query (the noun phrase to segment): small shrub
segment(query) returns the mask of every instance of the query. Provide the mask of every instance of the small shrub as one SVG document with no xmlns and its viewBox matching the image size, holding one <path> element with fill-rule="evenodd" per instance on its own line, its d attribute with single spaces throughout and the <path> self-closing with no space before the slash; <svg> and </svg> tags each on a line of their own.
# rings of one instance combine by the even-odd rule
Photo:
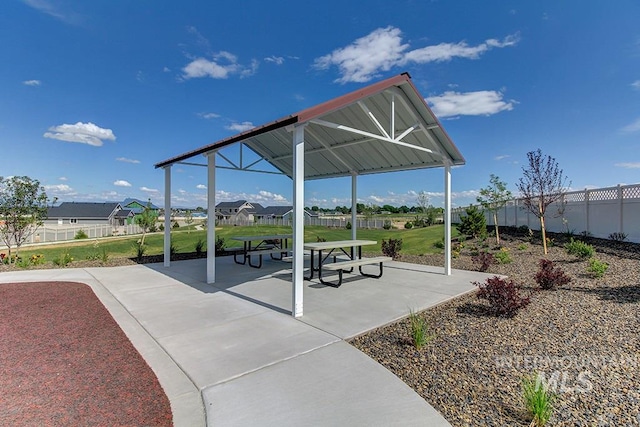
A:
<svg viewBox="0 0 640 427">
<path fill-rule="evenodd" d="M 383 229 L 388 230 L 390 230 L 392 227 L 392 222 L 389 220 L 384 220 L 383 227 Z"/>
<path fill-rule="evenodd" d="M 346 229 L 349 230 L 352 228 L 352 225 L 350 221 L 349 220 L 346 224 Z"/>
<path fill-rule="evenodd" d="M 559 267 L 555 269 L 552 261 L 545 259 L 541 259 L 539 262 L 540 270 L 536 273 L 535 278 L 536 283 L 543 289 L 550 289 L 567 284 L 571 281 L 571 278 L 564 273 Z"/>
<path fill-rule="evenodd" d="M 500 264 L 507 264 L 512 262 L 512 259 L 509 253 L 507 248 L 502 248 L 494 254 L 494 256 Z"/>
<path fill-rule="evenodd" d="M 327 239 L 323 237 L 317 236 L 317 237 L 316 241 L 319 242 L 326 242 L 327 240 Z"/>
<path fill-rule="evenodd" d="M 61 267 L 65 267 L 69 265 L 73 260 L 73 258 L 68 252 L 64 252 L 59 256 L 53 259 L 52 261 L 54 265 Z"/>
<path fill-rule="evenodd" d="M 519 245 L 518 245 L 517 249 L 521 251 L 527 250 L 529 246 L 528 245 L 527 243 L 523 243 Z"/>
<path fill-rule="evenodd" d="M 204 252 L 205 246 L 205 242 L 204 240 L 200 238 L 196 243 L 195 246 L 195 251 L 198 256 L 199 256 Z"/>
<path fill-rule="evenodd" d="M 599 278 L 603 277 L 609 267 L 608 263 L 599 260 L 595 258 L 591 258 L 589 261 L 589 265 L 586 270 L 594 276 L 594 277 Z"/>
<path fill-rule="evenodd" d="M 172 228 L 175 229 L 179 228 L 180 226 L 178 222 L 179 221 L 175 221 L 172 225 Z"/>
<path fill-rule="evenodd" d="M 544 427 L 550 418 L 553 410 L 552 403 L 556 396 L 549 391 L 538 373 L 533 375 L 524 377 L 522 381 L 522 388 L 525 406 L 527 410 L 532 418 L 531 426 Z"/>
<path fill-rule="evenodd" d="M 494 277 L 486 279 L 485 283 L 477 282 L 472 283 L 480 288 L 477 293 L 478 298 L 487 300 L 489 304 L 491 313 L 497 316 L 508 317 L 513 317 L 519 309 L 529 304 L 530 298 L 521 296 L 517 284 L 512 280 L 506 280 L 494 275 Z"/>
<path fill-rule="evenodd" d="M 100 259 L 103 264 L 107 262 L 109 258 L 109 254 L 106 248 L 102 248 Z"/>
<path fill-rule="evenodd" d="M 217 238 L 216 236 L 215 249 L 215 253 L 217 254 L 221 254 L 224 250 L 226 246 L 225 239 L 222 237 L 218 236 Z"/>
<path fill-rule="evenodd" d="M 592 245 L 590 245 L 579 240 L 576 240 L 572 238 L 569 243 L 565 244 L 565 248 L 568 254 L 576 256 L 583 259 L 592 257 L 594 255 L 595 251 Z"/>
<path fill-rule="evenodd" d="M 409 320 L 410 321 L 411 337 L 412 341 L 416 349 L 419 350 L 424 346 L 430 342 L 435 336 L 429 334 L 429 329 L 427 321 L 423 317 L 411 310 L 410 309 Z"/>
<path fill-rule="evenodd" d="M 141 262 L 143 258 L 146 251 L 146 245 L 144 244 L 139 240 L 132 242 L 132 246 L 134 250 L 134 255 L 137 261 Z"/>
<path fill-rule="evenodd" d="M 486 272 L 492 264 L 496 264 L 496 259 L 492 253 L 486 252 L 481 252 L 477 255 L 472 257 L 472 261 L 476 266 L 476 270 L 482 272 Z"/>
<path fill-rule="evenodd" d="M 445 245 L 444 241 L 444 237 L 439 241 L 437 241 L 433 244 L 435 248 L 440 249 L 444 249 Z"/>
<path fill-rule="evenodd" d="M 389 239 L 388 241 L 383 239 L 382 241 L 381 248 L 383 254 L 392 258 L 395 259 L 400 255 L 399 253 L 402 247 L 402 239 Z"/>
<path fill-rule="evenodd" d="M 546 239 L 547 245 L 547 247 L 553 247 L 555 244 L 555 240 L 551 238 L 547 237 Z"/>
<path fill-rule="evenodd" d="M 39 265 L 44 264 L 45 260 L 44 255 L 42 254 L 32 254 L 29 258 L 29 263 L 32 265 Z"/>
<path fill-rule="evenodd" d="M 83 229 L 81 229 L 77 231 L 74 237 L 74 239 L 78 239 L 76 240 L 83 239 L 88 239 L 89 236 L 87 234 Z"/>
<path fill-rule="evenodd" d="M 465 210 L 466 216 L 460 216 L 460 222 L 457 226 L 458 231 L 462 234 L 474 237 L 486 236 L 486 220 L 483 212 L 479 210 L 476 206 L 470 206 Z"/>
<path fill-rule="evenodd" d="M 608 238 L 611 240 L 618 242 L 621 242 L 626 240 L 628 236 L 626 233 L 620 232 L 616 232 L 609 234 Z"/>
<path fill-rule="evenodd" d="M 159 231 L 164 231 L 165 227 L 163 226 L 165 225 L 161 223 L 158 227 Z"/>
<path fill-rule="evenodd" d="M 178 249 L 177 248 L 172 241 L 170 244 L 169 252 L 170 250 L 170 259 L 172 260 L 174 259 L 176 254 L 177 254 Z"/>
<path fill-rule="evenodd" d="M 404 226 L 405 229 L 412 229 L 413 227 L 413 223 L 411 221 L 407 221 Z"/>
</svg>

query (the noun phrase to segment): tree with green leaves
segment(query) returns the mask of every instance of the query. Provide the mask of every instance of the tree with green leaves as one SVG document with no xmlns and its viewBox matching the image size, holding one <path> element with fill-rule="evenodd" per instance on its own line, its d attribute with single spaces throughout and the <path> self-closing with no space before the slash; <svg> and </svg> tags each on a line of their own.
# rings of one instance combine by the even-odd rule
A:
<svg viewBox="0 0 640 427">
<path fill-rule="evenodd" d="M 134 220 L 136 224 L 142 228 L 142 237 L 139 245 L 144 245 L 144 242 L 146 234 L 155 224 L 157 218 L 155 213 L 151 207 L 151 203 L 150 198 L 146 205 L 141 213 L 135 216 Z"/>
<path fill-rule="evenodd" d="M 524 207 L 539 218 L 541 227 L 543 247 L 545 256 L 548 252 L 547 247 L 545 221 L 545 215 L 548 207 L 553 203 L 563 199 L 567 187 L 566 183 L 566 179 L 555 158 L 548 155 L 543 157 L 542 151 L 539 149 L 527 153 L 528 163 L 528 168 L 523 168 L 524 176 L 520 178 L 517 186 L 522 196 Z"/>
<path fill-rule="evenodd" d="M 508 201 L 512 199 L 512 193 L 507 188 L 505 182 L 500 180 L 498 176 L 491 174 L 490 177 L 490 185 L 484 188 L 480 189 L 480 196 L 477 197 L 477 202 L 481 204 L 484 209 L 489 210 L 492 214 L 495 227 L 496 239 L 496 243 L 500 245 L 499 229 L 497 217 L 498 211 L 504 207 Z"/>
<path fill-rule="evenodd" d="M 21 246 L 43 223 L 47 216 L 48 206 L 48 199 L 44 187 L 40 186 L 39 181 L 26 176 L 15 176 L 8 178 L 0 177 L 0 237 L 2 241 L 8 248 L 8 258 L 10 263 L 16 261 Z M 15 257 L 12 257 L 12 246 L 16 246 Z"/>
</svg>

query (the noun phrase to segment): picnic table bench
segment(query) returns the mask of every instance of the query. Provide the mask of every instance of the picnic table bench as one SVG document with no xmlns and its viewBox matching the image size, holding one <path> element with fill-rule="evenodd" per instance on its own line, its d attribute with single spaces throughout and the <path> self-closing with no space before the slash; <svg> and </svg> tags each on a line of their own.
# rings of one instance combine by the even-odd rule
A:
<svg viewBox="0 0 640 427">
<path fill-rule="evenodd" d="M 354 267 L 358 267 L 361 275 L 374 278 L 380 278 L 383 273 L 383 263 L 393 258 L 384 256 L 369 258 L 362 258 L 362 246 L 371 245 L 375 245 L 377 241 L 357 240 L 350 240 L 304 243 L 304 249 L 310 251 L 310 275 L 304 279 L 310 280 L 314 277 L 314 272 L 318 271 L 318 277 L 321 283 L 333 287 L 338 287 L 342 284 L 344 272 L 352 272 Z M 338 271 L 338 281 L 333 283 L 324 279 L 322 274 L 323 270 L 334 271 Z M 379 274 L 371 274 L 363 272 L 362 267 L 365 265 L 379 265 Z M 343 254 L 349 258 L 345 261 L 338 261 L 337 257 Z M 318 257 L 316 268 L 315 261 L 315 252 L 317 252 Z M 333 257 L 333 263 L 325 263 L 331 257 Z M 337 254 L 333 253 L 338 250 Z"/>
<path fill-rule="evenodd" d="M 234 262 L 243 265 L 247 263 L 254 268 L 261 268 L 264 255 L 268 255 L 275 260 L 280 260 L 291 251 L 288 247 L 288 240 L 292 238 L 291 234 L 280 234 L 278 235 L 250 236 L 237 236 L 231 237 L 231 239 L 243 242 L 243 246 L 238 250 L 234 251 Z M 252 256 L 258 256 L 259 262 L 256 264 L 252 263 Z M 258 242 L 256 245 L 252 246 L 252 242 Z M 275 258 L 276 253 L 281 255 Z M 239 261 L 240 254 L 241 256 Z"/>
</svg>

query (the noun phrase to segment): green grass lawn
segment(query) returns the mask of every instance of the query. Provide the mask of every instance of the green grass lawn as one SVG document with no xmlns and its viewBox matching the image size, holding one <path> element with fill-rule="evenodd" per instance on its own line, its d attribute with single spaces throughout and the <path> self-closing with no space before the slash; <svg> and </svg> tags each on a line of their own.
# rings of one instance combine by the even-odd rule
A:
<svg viewBox="0 0 640 427">
<path fill-rule="evenodd" d="M 52 246 L 31 247 L 20 251 L 20 257 L 25 260 L 34 254 L 43 254 L 45 262 L 49 262 L 67 252 L 75 260 L 84 260 L 93 255 L 99 256 L 105 250 L 109 258 L 122 257 L 133 257 L 135 253 L 134 244 L 142 236 L 136 235 L 114 239 L 91 239 L 75 241 Z M 358 239 L 374 240 L 378 242 L 376 246 L 366 247 L 365 251 L 371 253 L 381 253 L 381 240 L 396 239 L 402 239 L 403 243 L 401 253 L 416 255 L 442 252 L 434 244 L 442 241 L 444 233 L 444 225 L 435 225 L 430 227 L 410 229 L 357 229 L 357 235 Z M 242 242 L 231 240 L 233 236 L 284 234 L 292 233 L 290 226 L 277 226 L 257 225 L 255 226 L 225 226 L 216 230 L 216 237 L 225 238 L 225 247 L 242 246 Z M 196 243 L 201 239 L 206 242 L 206 230 L 196 230 L 191 226 L 172 231 L 172 244 L 175 248 L 177 253 L 184 253 L 195 252 Z M 343 240 L 351 238 L 351 230 L 345 229 L 329 228 L 321 226 L 306 226 L 305 231 L 305 242 L 315 242 L 319 237 L 328 240 Z M 147 234 L 145 239 L 146 255 L 157 255 L 163 253 L 163 233 Z M 457 230 L 452 229 L 452 236 L 458 235 Z"/>
</svg>

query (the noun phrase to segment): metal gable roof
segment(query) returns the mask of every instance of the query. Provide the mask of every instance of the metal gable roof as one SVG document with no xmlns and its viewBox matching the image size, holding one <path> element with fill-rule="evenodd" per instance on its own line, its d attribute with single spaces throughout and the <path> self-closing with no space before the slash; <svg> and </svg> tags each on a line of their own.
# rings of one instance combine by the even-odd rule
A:
<svg viewBox="0 0 640 427">
<path fill-rule="evenodd" d="M 229 145 L 240 142 L 251 149 L 281 172 L 291 177 L 293 172 L 292 127 L 305 125 L 304 139 L 305 143 L 305 179 L 314 179 L 436 167 L 465 164 L 465 160 L 413 84 L 408 74 L 403 73 L 281 119 L 156 164 L 156 168 L 166 167 L 198 155 L 214 152 Z"/>
</svg>

